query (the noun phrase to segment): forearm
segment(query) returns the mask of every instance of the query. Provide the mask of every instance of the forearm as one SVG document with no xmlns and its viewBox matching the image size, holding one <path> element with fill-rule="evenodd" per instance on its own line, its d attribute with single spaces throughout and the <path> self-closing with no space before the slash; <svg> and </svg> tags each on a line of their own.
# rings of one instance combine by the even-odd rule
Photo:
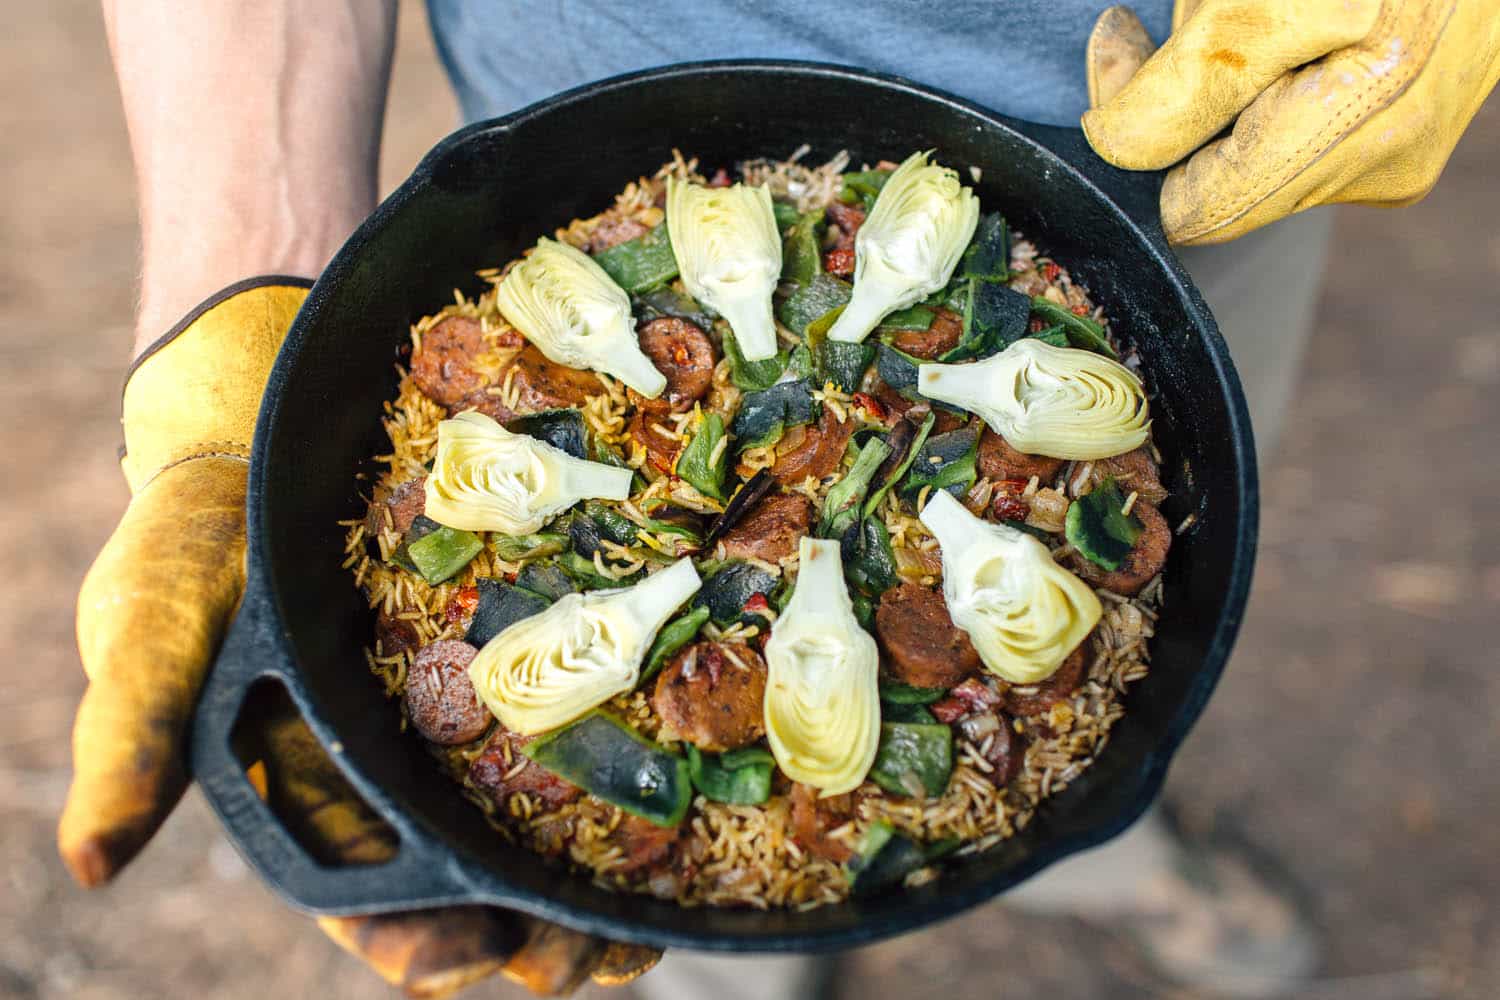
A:
<svg viewBox="0 0 1500 1000">
<path fill-rule="evenodd" d="M 204 297 L 240 278 L 269 273 L 315 276 L 374 203 L 380 134 L 395 26 L 395 0 L 235 0 L 209 4 L 183 4 L 166 0 L 104 0 L 104 10 L 135 161 L 142 236 L 142 284 L 135 345 L 137 353 Z"/>
</svg>

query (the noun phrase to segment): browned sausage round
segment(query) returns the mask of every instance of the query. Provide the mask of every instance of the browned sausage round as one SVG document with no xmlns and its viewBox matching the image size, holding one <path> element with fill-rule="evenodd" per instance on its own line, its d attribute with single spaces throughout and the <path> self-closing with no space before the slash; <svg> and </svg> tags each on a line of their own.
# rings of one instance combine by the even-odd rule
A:
<svg viewBox="0 0 1500 1000">
<path fill-rule="evenodd" d="M 1018 479 L 1025 483 L 1033 476 L 1037 477 L 1042 485 L 1051 485 L 1063 464 L 1063 460 L 1045 456 L 1024 454 L 1013 447 L 1001 436 L 986 426 L 981 437 L 978 449 L 977 462 L 981 475 L 994 481 Z"/>
<path fill-rule="evenodd" d="M 1113 478 L 1124 496 L 1134 491 L 1139 493 L 1139 499 L 1158 506 L 1169 495 L 1160 481 L 1158 465 L 1151 454 L 1149 446 L 1143 446 L 1119 456 L 1093 461 L 1090 476 L 1091 482 L 1097 484 L 1108 478 Z"/>
<path fill-rule="evenodd" d="M 1006 785 L 1019 774 L 1024 763 L 1026 741 L 1013 727 L 1011 719 L 1002 713 L 997 713 L 1000 727 L 990 736 L 981 742 L 981 755 L 994 768 L 984 776 L 998 787 Z"/>
<path fill-rule="evenodd" d="M 927 360 L 935 359 L 958 344 L 962 334 L 962 318 L 951 310 L 940 308 L 935 311 L 932 323 L 927 330 L 904 330 L 896 332 L 891 338 L 891 346 L 907 354 Z"/>
<path fill-rule="evenodd" d="M 1165 519 L 1154 505 L 1139 500 L 1133 505 L 1132 512 L 1141 522 L 1143 529 L 1134 546 L 1126 555 L 1117 570 L 1108 571 L 1075 552 L 1069 556 L 1069 562 L 1076 573 L 1093 585 L 1123 596 L 1135 596 L 1163 569 L 1172 541 L 1172 532 Z"/>
<path fill-rule="evenodd" d="M 827 836 L 830 832 L 841 827 L 853 819 L 855 812 L 854 796 L 850 793 L 822 798 L 817 788 L 799 783 L 794 785 L 790 794 L 791 812 L 790 816 L 794 837 L 799 845 L 810 854 L 841 864 L 852 856 L 853 850 L 844 840 Z"/>
<path fill-rule="evenodd" d="M 391 526 L 398 535 L 404 535 L 416 518 L 425 511 L 425 475 L 402 483 L 383 496 L 378 493 L 370 506 L 365 523 L 367 534 L 378 535 L 386 528 L 386 511 L 390 513 Z"/>
<path fill-rule="evenodd" d="M 470 394 L 449 408 L 451 413 L 455 414 L 467 410 L 474 410 L 492 418 L 503 426 L 518 415 L 506 405 L 502 396 L 496 387 L 490 386 Z"/>
<path fill-rule="evenodd" d="M 876 609 L 876 635 L 886 655 L 886 672 L 895 680 L 915 687 L 948 689 L 981 670 L 981 661 L 967 635 L 953 623 L 940 592 L 908 581 L 886 592 Z"/>
<path fill-rule="evenodd" d="M 582 790 L 527 758 L 520 749 L 535 738 L 520 735 L 497 724 L 496 730 L 469 768 L 468 780 L 471 785 L 491 798 L 502 809 L 514 793 L 525 793 L 541 811 L 549 811 L 577 800 L 582 794 Z"/>
<path fill-rule="evenodd" d="M 444 406 L 452 406 L 467 396 L 483 388 L 489 380 L 472 365 L 473 359 L 488 350 L 479 320 L 463 316 L 450 316 L 440 321 L 422 334 L 420 348 L 412 355 L 411 376 L 423 394 Z"/>
<path fill-rule="evenodd" d="M 663 317 L 645 324 L 638 333 L 640 347 L 668 382 L 661 396 L 648 400 L 631 389 L 630 398 L 636 405 L 659 408 L 664 405 L 675 411 L 688 410 L 709 391 L 716 362 L 713 345 L 702 329 L 687 320 L 673 317 Z"/>
<path fill-rule="evenodd" d="M 772 475 L 780 482 L 790 484 L 801 483 L 808 475 L 820 479 L 836 470 L 843 459 L 847 443 L 855 430 L 856 422 L 852 417 L 841 422 L 829 408 L 825 406 L 816 425 L 809 425 L 789 431 L 786 438 L 777 448 L 777 457 L 770 470 Z M 788 447 L 782 448 L 788 442 L 794 442 Z M 800 431 L 800 440 L 795 436 Z"/>
<path fill-rule="evenodd" d="M 666 725 L 682 739 L 710 752 L 718 752 L 748 745 L 764 735 L 763 706 L 767 669 L 763 657 L 746 645 L 697 642 L 676 653 L 658 678 L 651 704 Z"/>
<path fill-rule="evenodd" d="M 838 236 L 835 246 L 838 249 L 853 249 L 857 232 L 866 220 L 866 213 L 862 206 L 835 201 L 827 207 L 828 221 L 839 229 Z"/>
<path fill-rule="evenodd" d="M 1045 713 L 1055 704 L 1069 700 L 1086 677 L 1092 654 L 1092 642 L 1086 638 L 1063 662 L 1051 676 L 1035 685 L 1011 686 L 1006 689 L 1004 696 L 1006 709 L 1018 716 L 1032 716 Z"/>
<path fill-rule="evenodd" d="M 642 236 L 650 231 L 648 227 L 632 218 L 611 211 L 605 213 L 590 235 L 588 249 L 590 253 L 597 253 Z"/>
<path fill-rule="evenodd" d="M 741 521 L 722 536 L 725 557 L 731 559 L 757 558 L 774 564 L 796 552 L 801 538 L 808 533 L 814 516 L 814 508 L 808 497 L 795 493 L 770 494 L 755 505 Z"/>
<path fill-rule="evenodd" d="M 419 649 L 408 671 L 404 695 L 408 717 L 421 735 L 438 745 L 451 746 L 470 742 L 483 734 L 492 719 L 490 712 L 479 700 L 468 676 L 467 668 L 478 652 L 472 645 L 456 640 L 439 640 Z"/>
<path fill-rule="evenodd" d="M 516 398 L 514 410 L 516 414 L 530 414 L 558 408 L 580 407 L 589 396 L 603 392 L 602 385 L 593 373 L 575 369 L 550 361 L 533 345 L 529 345 L 514 359 L 512 382 Z"/>
<path fill-rule="evenodd" d="M 629 425 L 628 430 L 631 437 L 645 448 L 649 464 L 660 472 L 668 473 L 672 471 L 677 453 L 682 442 L 661 432 L 658 427 L 671 425 L 660 410 L 641 409 L 636 412 Z"/>
<path fill-rule="evenodd" d="M 658 870 L 670 866 L 673 852 L 681 832 L 681 827 L 661 827 L 637 816 L 627 814 L 610 834 L 608 840 L 621 848 L 621 854 L 610 870 L 623 874 L 631 874 L 646 869 Z"/>
</svg>

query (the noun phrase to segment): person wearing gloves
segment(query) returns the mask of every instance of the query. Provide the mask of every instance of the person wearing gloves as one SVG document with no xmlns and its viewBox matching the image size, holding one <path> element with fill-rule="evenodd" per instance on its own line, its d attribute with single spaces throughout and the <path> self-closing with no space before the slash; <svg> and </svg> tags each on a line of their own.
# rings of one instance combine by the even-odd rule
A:
<svg viewBox="0 0 1500 1000">
<path fill-rule="evenodd" d="M 433 31 L 468 120 L 502 114 L 570 85 L 684 58 L 789 57 L 855 64 L 911 77 L 1021 118 L 1081 126 L 1100 157 L 1127 170 L 1169 169 L 1161 195 L 1162 224 L 1217 316 L 1244 380 L 1262 455 L 1271 447 L 1309 327 L 1329 231 L 1326 203 L 1410 204 L 1431 189 L 1461 134 L 1500 76 L 1500 19 L 1486 0 L 1144 0 L 1136 11 L 1079 0 L 1036 6 L 953 0 L 938 19 L 916 0 L 866 0 L 855 17 L 806 2 L 655 3 L 622 12 L 602 1 L 539 7 L 468 0 L 429 0 Z M 78 600 L 79 651 L 90 682 L 74 726 L 74 777 L 59 828 L 59 852 L 81 884 L 106 883 L 143 847 L 186 789 L 183 740 L 202 681 L 243 590 L 246 464 L 260 395 L 276 352 L 313 278 L 375 202 L 375 167 L 395 29 L 395 0 L 247 0 L 186 7 L 163 0 L 103 3 L 138 175 L 144 262 L 135 354 L 123 394 L 124 470 L 133 499 L 85 580 Z M 1166 976 L 1245 995 L 1272 993 L 1313 968 L 1312 937 L 1293 907 L 1230 851 L 1182 842 L 1153 814 L 1114 842 L 1059 865 L 1004 898 L 1007 904 L 1124 922 Z M 541 994 L 565 993 L 584 981 L 628 982 L 657 961 L 651 949 L 613 944 L 505 910 L 458 906 L 416 913 L 319 920 L 330 937 L 413 996 L 440 996 L 499 970 Z M 389 833 L 350 790 L 295 714 L 271 708 L 251 731 L 252 778 L 322 863 L 381 861 L 395 851 Z M 676 955 L 633 987 L 645 997 L 812 997 L 827 968 L 809 959 L 706 959 Z M 177 546 L 156 544 L 166 524 Z"/>
</svg>

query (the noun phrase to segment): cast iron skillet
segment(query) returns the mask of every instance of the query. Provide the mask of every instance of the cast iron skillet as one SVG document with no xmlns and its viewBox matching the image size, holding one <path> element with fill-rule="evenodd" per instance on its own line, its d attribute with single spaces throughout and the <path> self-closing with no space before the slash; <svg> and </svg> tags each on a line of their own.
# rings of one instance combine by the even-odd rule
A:
<svg viewBox="0 0 1500 1000">
<path fill-rule="evenodd" d="M 294 905 L 324 913 L 385 911 L 457 903 L 496 903 L 622 941 L 729 951 L 820 951 L 847 947 L 918 928 L 987 900 L 1069 854 L 1102 842 L 1132 822 L 1157 794 L 1171 756 L 1214 689 L 1239 625 L 1250 579 L 1257 525 L 1256 471 L 1245 400 L 1215 322 L 1165 242 L 1155 216 L 1159 177 L 1119 173 L 1092 156 L 1078 132 L 1021 123 L 899 78 L 816 64 L 757 61 L 682 65 L 625 76 L 570 91 L 502 119 L 470 126 L 442 141 L 349 240 L 311 290 L 270 376 L 255 436 L 249 483 L 248 591 L 209 680 L 195 723 L 191 758 L 197 778 L 240 850 L 267 881 Z M 412 739 L 396 735 L 398 712 L 368 673 L 360 651 L 371 635 L 371 616 L 341 566 L 342 519 L 364 511 L 355 477 L 386 444 L 377 417 L 397 387 L 392 363 L 412 321 L 448 301 L 455 287 L 481 291 L 475 269 L 503 263 L 563 222 L 603 209 L 626 180 L 654 170 L 677 147 L 712 167 L 759 155 L 785 155 L 806 140 L 814 162 L 846 147 L 857 165 L 933 147 L 944 164 L 982 169 L 981 201 L 1067 264 L 1143 353 L 1174 524 L 1193 511 L 1197 523 L 1177 540 L 1166 570 L 1166 600 L 1148 677 L 1133 687 L 1106 749 L 1082 778 L 1046 802 L 1026 831 L 918 889 L 802 912 L 687 909 L 638 895 L 612 894 L 502 841 Z M 326 868 L 311 862 L 255 795 L 229 745 L 229 732 L 250 688 L 263 683 L 282 684 L 353 784 L 400 834 L 398 857 L 379 867 Z"/>
</svg>

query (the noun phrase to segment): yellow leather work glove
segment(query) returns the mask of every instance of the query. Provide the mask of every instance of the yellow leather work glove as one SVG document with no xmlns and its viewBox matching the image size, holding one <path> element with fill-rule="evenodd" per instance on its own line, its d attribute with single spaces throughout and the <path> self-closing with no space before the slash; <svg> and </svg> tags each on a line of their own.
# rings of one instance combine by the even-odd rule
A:
<svg viewBox="0 0 1500 1000">
<path fill-rule="evenodd" d="M 1461 134 L 1500 77 L 1500 8 L 1491 0 L 1177 0 L 1172 35 L 1154 55 L 1145 31 L 1129 8 L 1112 7 L 1099 18 L 1089 42 L 1087 70 L 1092 108 L 1081 120 L 1087 139 L 1102 158 L 1124 169 L 1161 169 L 1188 158 L 1169 172 L 1161 196 L 1162 223 L 1170 241 L 1181 244 L 1221 243 L 1308 207 L 1342 201 L 1394 206 L 1416 202 L 1433 187 Z M 1215 137 L 1233 122 L 1229 135 Z"/>
<path fill-rule="evenodd" d="M 260 397 L 278 349 L 307 291 L 296 279 L 258 279 L 229 288 L 198 309 L 146 352 L 128 378 L 122 405 L 126 452 L 121 462 L 133 496 L 121 521 L 86 575 L 79 596 L 77 627 L 80 653 L 89 684 L 78 711 L 73 735 L 74 775 L 58 830 L 59 854 L 79 882 L 90 887 L 109 880 L 140 850 L 179 800 L 186 786 L 185 736 L 202 684 L 244 589 L 246 466 Z M 498 968 L 540 992 L 565 992 L 593 972 L 602 982 L 622 981 L 650 967 L 658 953 L 615 945 L 499 909 L 460 907 L 416 913 L 319 921 L 333 938 L 413 996 L 440 996 Z M 301 825 L 302 838 L 326 863 L 382 861 L 396 849 L 389 833 L 338 774 L 298 716 L 269 716 L 257 736 L 262 784 L 285 822 Z"/>
</svg>

